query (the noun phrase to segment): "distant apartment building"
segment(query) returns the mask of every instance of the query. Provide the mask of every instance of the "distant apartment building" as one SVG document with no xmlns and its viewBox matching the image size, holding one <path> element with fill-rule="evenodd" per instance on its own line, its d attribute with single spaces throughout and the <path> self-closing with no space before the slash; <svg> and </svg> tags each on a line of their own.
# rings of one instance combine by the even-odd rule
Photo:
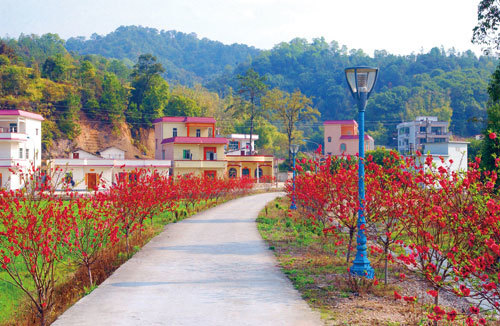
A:
<svg viewBox="0 0 500 326">
<path fill-rule="evenodd" d="M 401 123 L 397 125 L 398 141 L 398 151 L 403 154 L 413 153 L 417 150 L 422 151 L 424 145 L 434 143 L 448 143 L 450 139 L 451 134 L 448 130 L 448 122 L 438 121 L 438 118 L 433 116 L 419 116 L 414 121 Z"/>
<path fill-rule="evenodd" d="M 0 110 L 0 187 L 13 190 L 22 187 L 22 180 L 18 172 L 20 170 L 27 172 L 33 166 L 37 169 L 41 164 L 41 123 L 44 119 L 41 115 L 21 110 Z M 12 174 L 10 170 L 17 172 Z"/>
<path fill-rule="evenodd" d="M 359 138 L 358 125 L 355 120 L 328 120 L 323 123 L 324 129 L 324 154 L 337 156 L 346 155 L 356 155 L 359 151 Z M 374 150 L 375 147 L 373 138 L 365 133 L 365 151 Z"/>
</svg>

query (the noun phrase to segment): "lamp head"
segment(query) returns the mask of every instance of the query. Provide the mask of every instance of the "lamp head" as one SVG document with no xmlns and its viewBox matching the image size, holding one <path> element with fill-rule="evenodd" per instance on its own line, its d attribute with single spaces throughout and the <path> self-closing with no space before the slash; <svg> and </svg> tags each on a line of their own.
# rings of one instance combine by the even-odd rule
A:
<svg viewBox="0 0 500 326">
<path fill-rule="evenodd" d="M 350 91 L 354 98 L 358 99 L 360 93 L 366 93 L 366 99 L 368 99 L 373 89 L 377 79 L 378 75 L 378 68 L 361 66 L 359 67 L 354 67 L 346 68 L 345 71 L 346 78 L 349 86 Z"/>
<path fill-rule="evenodd" d="M 293 154 L 297 154 L 299 147 L 299 145 L 297 144 L 291 144 L 290 149 L 291 153 Z"/>
</svg>

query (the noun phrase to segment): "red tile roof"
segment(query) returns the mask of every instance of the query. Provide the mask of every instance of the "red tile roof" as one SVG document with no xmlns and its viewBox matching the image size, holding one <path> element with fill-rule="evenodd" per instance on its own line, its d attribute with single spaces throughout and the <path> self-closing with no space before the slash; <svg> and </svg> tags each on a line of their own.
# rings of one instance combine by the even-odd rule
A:
<svg viewBox="0 0 500 326">
<path fill-rule="evenodd" d="M 208 123 L 213 124 L 211 123 L 216 123 L 215 119 L 211 117 L 161 117 L 163 118 L 156 119 L 152 122 L 154 123 L 163 122 L 175 122 L 194 123 Z"/>
<path fill-rule="evenodd" d="M 0 115 L 17 116 L 17 115 L 22 116 L 33 119 L 43 121 L 44 119 L 41 115 L 34 113 L 21 110 L 0 110 Z"/>
<path fill-rule="evenodd" d="M 359 135 L 344 135 L 339 138 L 341 139 L 359 139 Z M 373 138 L 367 134 L 365 134 L 365 140 L 370 139 L 368 140 L 373 140 Z"/>
<path fill-rule="evenodd" d="M 356 126 L 358 125 L 356 121 L 354 120 L 327 120 L 323 122 L 323 125 L 334 124 L 338 124 L 349 125 L 354 124 Z"/>
<path fill-rule="evenodd" d="M 162 144 L 168 143 L 193 144 L 227 144 L 227 140 L 226 138 L 216 137 L 170 137 L 172 138 L 163 139 Z"/>
</svg>

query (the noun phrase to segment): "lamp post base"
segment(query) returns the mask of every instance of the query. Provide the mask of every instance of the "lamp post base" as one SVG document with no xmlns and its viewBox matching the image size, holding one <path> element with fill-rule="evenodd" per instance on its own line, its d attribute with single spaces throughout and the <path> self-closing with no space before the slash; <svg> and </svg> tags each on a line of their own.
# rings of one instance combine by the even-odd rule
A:
<svg viewBox="0 0 500 326">
<path fill-rule="evenodd" d="M 354 261 L 352 268 L 351 266 L 350 272 L 352 275 L 357 276 L 365 277 L 368 279 L 373 279 L 374 277 L 374 269 L 371 267 L 369 261 L 368 263 L 364 263 L 358 264 Z"/>
<path fill-rule="evenodd" d="M 296 203 L 292 203 L 290 207 L 290 209 L 294 210 L 298 209 L 297 208 L 295 204 Z"/>
</svg>

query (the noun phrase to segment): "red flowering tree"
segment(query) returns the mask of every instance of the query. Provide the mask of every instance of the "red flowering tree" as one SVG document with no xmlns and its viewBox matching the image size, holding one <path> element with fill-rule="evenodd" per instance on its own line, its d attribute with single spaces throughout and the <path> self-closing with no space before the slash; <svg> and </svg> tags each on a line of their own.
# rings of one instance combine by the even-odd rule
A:
<svg viewBox="0 0 500 326">
<path fill-rule="evenodd" d="M 13 191 L 0 190 L 0 220 L 2 224 L 0 228 L 0 260 L 2 269 L 10 276 L 12 283 L 21 289 L 29 298 L 39 318 L 41 325 L 45 325 L 47 316 L 54 304 L 54 289 L 56 280 L 55 271 L 55 263 L 62 258 L 64 248 L 69 242 L 72 216 L 73 212 L 62 199 L 54 194 L 52 173 L 48 174 L 33 168 L 28 171 L 19 170 L 18 174 L 21 178 L 23 188 Z"/>
<path fill-rule="evenodd" d="M 119 240 L 118 235 L 119 227 L 115 224 L 116 220 L 112 215 L 104 214 L 98 209 L 96 209 L 97 205 L 101 204 L 94 195 L 87 197 L 77 196 L 71 203 L 71 207 L 74 211 L 71 228 L 70 239 L 67 249 L 73 258 L 76 265 L 83 266 L 87 269 L 89 280 L 89 288 L 94 284 L 92 272 L 92 267 L 99 259 L 102 252 L 106 249 L 109 244 L 114 244 Z"/>
<path fill-rule="evenodd" d="M 406 161 L 395 152 L 390 152 L 391 156 L 385 158 L 382 165 L 376 164 L 369 156 L 368 161 L 366 183 L 366 214 L 369 227 L 370 237 L 379 247 L 372 246 L 372 252 L 379 251 L 383 253 L 384 261 L 384 283 L 388 285 L 388 263 L 393 260 L 391 252 L 396 245 L 401 243 L 401 239 L 405 229 L 405 220 L 409 215 L 408 209 L 409 205 L 409 194 L 414 190 L 415 184 L 413 181 L 413 176 L 408 169 L 411 165 L 411 161 L 407 160 Z"/>
</svg>

